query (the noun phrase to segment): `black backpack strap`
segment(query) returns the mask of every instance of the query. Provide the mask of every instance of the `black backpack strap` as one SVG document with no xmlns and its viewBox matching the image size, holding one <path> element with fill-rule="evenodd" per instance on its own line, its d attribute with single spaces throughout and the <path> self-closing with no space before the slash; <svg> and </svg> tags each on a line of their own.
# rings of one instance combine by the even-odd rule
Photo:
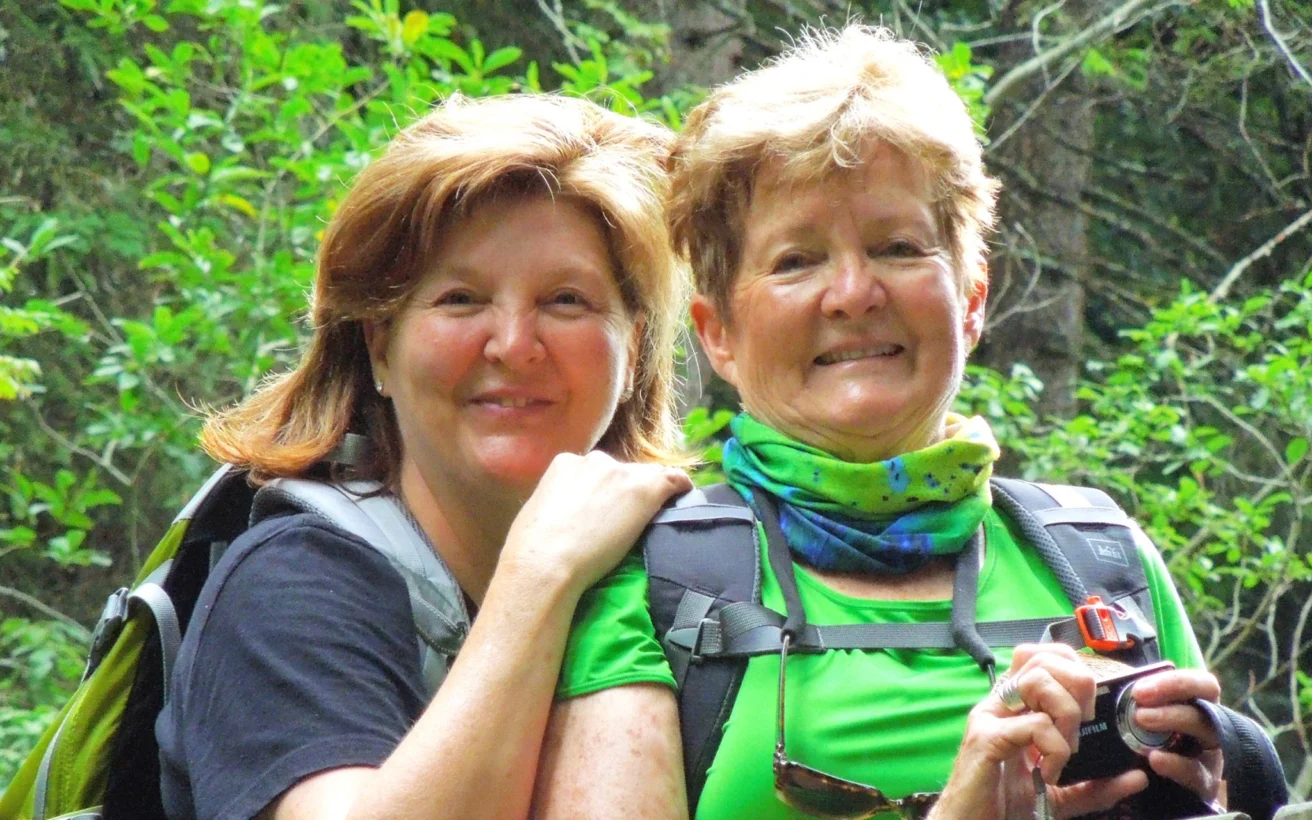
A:
<svg viewBox="0 0 1312 820">
<path fill-rule="evenodd" d="M 722 733 L 746 669 L 746 657 L 732 661 L 711 663 L 692 663 L 692 650 L 676 638 L 698 628 L 706 617 L 735 602 L 759 602 L 761 578 L 760 559 L 753 513 L 734 489 L 722 484 L 688 494 L 656 517 L 640 539 L 649 579 L 649 606 L 654 625 L 676 676 L 690 817 L 694 813 L 712 760 L 717 752 Z"/>
<path fill-rule="evenodd" d="M 1226 783 L 1228 808 L 1233 811 L 1242 811 L 1255 820 L 1270 820 L 1277 810 L 1289 800 L 1288 790 L 1280 760 L 1272 742 L 1265 732 L 1251 719 L 1225 706 L 1202 701 L 1196 701 L 1217 732 L 1224 761 L 1223 779 Z"/>
<path fill-rule="evenodd" d="M 1105 603 L 1118 605 L 1143 626 L 1144 640 L 1131 650 L 1106 653 L 1112 657 L 1137 666 L 1160 660 L 1153 606 L 1142 561 L 1140 545 L 1148 540 L 1139 527 L 1106 493 L 1090 488 L 1045 484 L 995 477 L 990 482 L 995 507 L 1017 524 L 1025 541 L 1034 548 L 1056 576 L 1072 605 L 1079 608 L 1092 596 L 1099 596 Z"/>
</svg>

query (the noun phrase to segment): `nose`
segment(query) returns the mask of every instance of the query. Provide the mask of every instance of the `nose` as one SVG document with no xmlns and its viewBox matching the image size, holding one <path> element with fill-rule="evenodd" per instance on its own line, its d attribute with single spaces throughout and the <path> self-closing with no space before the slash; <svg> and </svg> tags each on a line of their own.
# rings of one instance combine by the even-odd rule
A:
<svg viewBox="0 0 1312 820">
<path fill-rule="evenodd" d="M 489 360 L 501 363 L 512 368 L 520 368 L 537 363 L 545 357 L 545 348 L 539 334 L 538 319 L 535 309 L 497 311 L 493 319 L 494 323 L 485 345 L 485 355 Z"/>
<path fill-rule="evenodd" d="M 856 318 L 885 305 L 887 301 L 887 293 L 881 278 L 871 261 L 863 255 L 852 254 L 837 258 L 822 297 L 821 308 L 824 315 L 830 318 Z"/>
</svg>

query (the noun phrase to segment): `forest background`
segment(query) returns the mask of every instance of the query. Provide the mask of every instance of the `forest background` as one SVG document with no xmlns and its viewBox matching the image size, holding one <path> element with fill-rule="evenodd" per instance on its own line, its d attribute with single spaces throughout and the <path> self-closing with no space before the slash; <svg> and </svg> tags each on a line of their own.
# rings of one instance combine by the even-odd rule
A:
<svg viewBox="0 0 1312 820">
<path fill-rule="evenodd" d="M 195 447 L 200 407 L 232 401 L 296 358 L 320 232 L 350 178 L 394 133 L 440 97 L 562 90 L 676 127 L 708 87 L 776 54 L 805 24 L 840 24 L 854 13 L 926 43 L 978 120 L 990 169 L 1007 185 L 993 248 L 990 323 L 959 403 L 995 424 L 1010 474 L 1103 487 L 1139 518 L 1166 556 L 1227 701 L 1260 720 L 1275 738 L 1291 785 L 1306 798 L 1312 785 L 1312 456 L 1312 4 L 1305 0 L 664 0 L 455 0 L 440 7 L 399 0 L 3 0 L 0 4 L 0 658 L 0 785 L 4 783 L 78 680 L 90 630 L 107 594 L 134 574 L 181 504 L 214 467 Z M 684 392 L 689 444 L 706 450 L 710 480 L 734 397 L 689 347 Z"/>
</svg>

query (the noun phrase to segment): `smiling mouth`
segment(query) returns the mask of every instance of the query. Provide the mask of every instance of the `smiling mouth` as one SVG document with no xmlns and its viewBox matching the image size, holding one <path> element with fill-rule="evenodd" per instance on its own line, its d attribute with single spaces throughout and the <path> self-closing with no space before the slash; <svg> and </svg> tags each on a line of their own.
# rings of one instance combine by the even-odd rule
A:
<svg viewBox="0 0 1312 820">
<path fill-rule="evenodd" d="M 896 355 L 904 349 L 901 345 L 890 343 L 862 349 L 838 352 L 826 353 L 815 358 L 815 364 L 826 365 L 861 359 L 886 357 Z"/>
<path fill-rule="evenodd" d="M 481 404 L 501 408 L 515 408 L 519 409 L 531 406 L 544 405 L 549 403 L 542 399 L 526 398 L 488 398 L 477 401 Z"/>
</svg>

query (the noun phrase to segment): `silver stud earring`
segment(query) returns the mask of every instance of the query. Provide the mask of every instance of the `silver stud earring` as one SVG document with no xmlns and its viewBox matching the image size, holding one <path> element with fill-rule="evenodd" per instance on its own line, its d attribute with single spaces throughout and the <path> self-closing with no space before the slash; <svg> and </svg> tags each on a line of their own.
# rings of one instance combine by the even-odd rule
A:
<svg viewBox="0 0 1312 820">
<path fill-rule="evenodd" d="M 378 395 L 383 396 L 384 392 L 383 384 L 380 379 L 373 384 Z"/>
</svg>

